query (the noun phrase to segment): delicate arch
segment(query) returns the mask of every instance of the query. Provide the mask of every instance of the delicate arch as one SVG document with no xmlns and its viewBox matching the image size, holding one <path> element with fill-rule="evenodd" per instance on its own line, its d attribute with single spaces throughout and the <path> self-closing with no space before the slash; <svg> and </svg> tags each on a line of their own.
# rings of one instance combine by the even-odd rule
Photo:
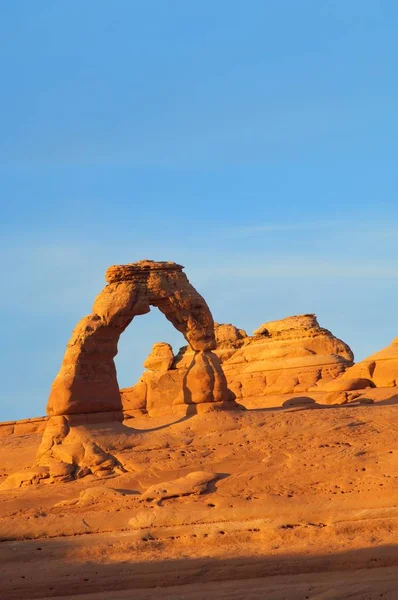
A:
<svg viewBox="0 0 398 600">
<path fill-rule="evenodd" d="M 83 318 L 74 329 L 66 350 L 61 368 L 53 383 L 47 406 L 47 414 L 52 415 L 60 415 L 121 410 L 121 401 L 114 360 L 120 335 L 136 316 L 148 313 L 151 306 L 156 306 L 186 339 L 193 350 L 205 352 L 214 349 L 216 345 L 213 318 L 206 302 L 190 283 L 182 270 L 182 266 L 172 262 L 157 262 L 144 260 L 135 263 L 110 267 L 106 273 L 107 284 L 94 303 L 92 314 Z"/>
</svg>

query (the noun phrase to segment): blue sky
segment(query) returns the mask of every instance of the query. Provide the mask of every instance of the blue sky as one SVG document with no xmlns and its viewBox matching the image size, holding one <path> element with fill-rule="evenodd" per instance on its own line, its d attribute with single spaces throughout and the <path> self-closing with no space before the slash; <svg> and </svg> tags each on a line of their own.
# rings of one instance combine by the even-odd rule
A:
<svg viewBox="0 0 398 600">
<path fill-rule="evenodd" d="M 350 344 L 358 360 L 390 343 L 398 334 L 397 194 L 398 106 L 397 52 L 398 4 L 392 0 L 246 0 L 136 0 L 100 0 L 7 1 L 0 4 L 2 91 L 0 97 L 0 144 L 2 292 L 0 310 L 3 350 L 1 364 L 0 421 L 44 414 L 48 393 L 74 324 L 87 313 L 103 285 L 107 266 L 146 258 L 180 261 L 192 282 L 206 298 L 217 321 L 234 323 L 250 332 L 263 322 L 302 312 L 316 312 L 320 323 Z M 184 340 L 156 310 L 135 320 L 121 338 L 117 367 L 121 386 L 134 384 L 142 370 L 142 362 L 155 341 L 169 341 L 177 351 Z"/>
</svg>

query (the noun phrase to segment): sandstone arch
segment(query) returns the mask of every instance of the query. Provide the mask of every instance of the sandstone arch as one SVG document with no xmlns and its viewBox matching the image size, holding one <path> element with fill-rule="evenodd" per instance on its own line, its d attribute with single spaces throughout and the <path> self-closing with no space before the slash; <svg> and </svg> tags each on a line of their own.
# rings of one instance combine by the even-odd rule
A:
<svg viewBox="0 0 398 600">
<path fill-rule="evenodd" d="M 94 302 L 92 314 L 83 318 L 74 329 L 66 350 L 61 368 L 53 383 L 47 406 L 47 413 L 52 416 L 97 412 L 121 411 L 121 401 L 114 360 L 120 335 L 136 316 L 148 313 L 151 306 L 157 307 L 185 337 L 193 351 L 198 354 L 195 364 L 204 363 L 207 371 L 212 371 L 216 375 L 208 380 L 218 383 L 195 397 L 195 403 L 206 402 L 222 402 L 228 399 L 227 384 L 217 356 L 211 352 L 216 346 L 213 318 L 206 302 L 190 283 L 183 271 L 183 267 L 173 262 L 157 262 L 144 260 L 134 263 L 110 267 L 105 274 L 107 284 Z"/>
</svg>

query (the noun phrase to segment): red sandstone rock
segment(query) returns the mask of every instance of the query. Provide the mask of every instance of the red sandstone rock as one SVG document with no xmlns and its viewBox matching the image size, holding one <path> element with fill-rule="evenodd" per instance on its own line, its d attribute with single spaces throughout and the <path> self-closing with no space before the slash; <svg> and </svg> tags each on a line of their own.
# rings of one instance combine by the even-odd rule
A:
<svg viewBox="0 0 398 600">
<path fill-rule="evenodd" d="M 121 396 L 123 404 L 123 410 L 146 410 L 151 416 L 160 416 L 172 413 L 182 414 L 182 406 L 193 406 L 203 412 L 202 404 L 213 403 L 220 406 L 233 408 L 231 402 L 235 398 L 228 390 L 224 374 L 222 370 L 218 356 L 213 352 L 191 352 L 188 366 L 178 369 L 171 366 L 167 371 L 153 370 L 145 371 L 136 385 L 130 388 L 121 389 Z M 151 364 L 151 354 L 143 365 Z"/>
<path fill-rule="evenodd" d="M 47 422 L 36 458 L 36 467 L 51 480 L 65 481 L 91 474 L 101 478 L 123 472 L 124 468 L 115 456 L 92 439 L 88 426 L 91 414 L 98 423 L 98 415 L 103 414 L 106 420 L 122 420 L 122 400 L 126 411 L 131 415 L 144 412 L 149 408 L 162 409 L 164 405 L 191 405 L 212 403 L 221 407 L 229 397 L 226 382 L 217 354 L 210 352 L 216 345 L 213 318 L 205 301 L 192 286 L 182 271 L 183 267 L 172 262 L 155 262 L 146 260 L 135 263 L 110 267 L 106 273 L 107 285 L 95 300 L 92 314 L 83 318 L 77 325 L 69 342 L 60 371 L 54 381 L 47 407 L 50 418 Z M 149 370 L 134 389 L 119 391 L 114 360 L 120 335 L 136 316 L 149 312 L 151 306 L 157 307 L 186 338 L 192 351 L 191 366 L 176 377 L 169 374 L 174 358 L 170 344 L 155 344 L 145 364 Z"/>
<path fill-rule="evenodd" d="M 141 496 L 141 501 L 154 501 L 158 504 L 160 504 L 162 500 L 166 499 L 194 494 L 200 494 L 206 491 L 208 484 L 218 478 L 218 474 L 216 473 L 204 471 L 198 471 L 196 472 L 191 472 L 184 476 L 174 480 L 164 482 L 150 486 Z"/>
<path fill-rule="evenodd" d="M 225 352 L 225 346 L 215 350 L 219 356 L 230 389 L 235 393 L 237 398 L 261 396 L 267 394 L 289 393 L 306 391 L 318 381 L 332 379 L 352 365 L 353 355 L 349 347 L 326 329 L 320 327 L 314 315 L 300 315 L 276 321 L 265 323 L 250 336 L 245 337 L 243 345 L 229 356 Z"/>
<path fill-rule="evenodd" d="M 368 380 L 376 387 L 396 387 L 398 384 L 398 338 L 395 338 L 391 344 L 385 348 L 375 353 L 348 369 L 344 375 L 339 380 L 342 385 L 346 385 L 351 380 L 361 378 Z"/>
<path fill-rule="evenodd" d="M 124 469 L 116 457 L 111 454 L 107 449 L 103 448 L 91 438 L 90 430 L 85 427 L 86 423 L 76 423 L 71 427 L 70 416 L 54 416 L 49 419 L 36 456 L 36 467 L 48 467 L 47 477 L 59 481 L 68 481 L 91 474 L 100 478 L 124 472 Z"/>
<path fill-rule="evenodd" d="M 195 353 L 190 347 L 182 347 L 171 367 L 164 373 L 145 372 L 136 386 L 122 390 L 123 399 L 140 396 L 140 407 L 144 401 L 149 414 L 155 415 L 170 413 L 177 404 L 197 404 L 222 401 L 225 396 L 230 400 L 242 398 L 260 398 L 268 394 L 279 394 L 303 392 L 313 387 L 316 382 L 326 382 L 334 379 L 352 365 L 353 355 L 349 347 L 325 329 L 320 327 L 314 315 L 301 315 L 263 324 L 251 337 L 231 324 L 215 324 L 217 347 L 213 353 Z M 215 375 L 213 395 L 209 394 Z M 226 377 L 228 389 L 225 388 L 223 371 Z M 216 360 L 217 356 L 222 366 L 222 372 Z"/>
<path fill-rule="evenodd" d="M 135 316 L 149 312 L 151 306 L 156 306 L 186 338 L 193 350 L 207 352 L 216 347 L 213 318 L 205 301 L 192 286 L 183 272 L 181 266 L 170 262 L 155 262 L 146 260 L 136 263 L 110 267 L 105 275 L 108 284 L 95 300 L 92 314 L 82 319 L 76 327 L 69 342 L 60 371 L 54 381 L 47 406 L 48 415 L 59 415 L 107 411 L 116 411 L 121 409 L 121 400 L 113 358 L 117 353 L 117 345 L 119 337 Z"/>
<path fill-rule="evenodd" d="M 321 383 L 314 387 L 314 391 L 337 392 L 357 390 L 362 390 L 368 388 L 372 388 L 376 387 L 374 383 L 370 380 L 365 378 L 354 378 L 342 376 L 330 381 L 328 381 L 325 383 Z M 348 374 L 350 373 L 351 369 L 350 369 L 345 372 Z"/>
<path fill-rule="evenodd" d="M 173 351 L 171 345 L 166 343 L 155 343 L 150 354 L 147 358 L 144 363 L 144 367 L 149 370 L 161 372 L 164 372 L 170 369 L 174 359 Z"/>
</svg>

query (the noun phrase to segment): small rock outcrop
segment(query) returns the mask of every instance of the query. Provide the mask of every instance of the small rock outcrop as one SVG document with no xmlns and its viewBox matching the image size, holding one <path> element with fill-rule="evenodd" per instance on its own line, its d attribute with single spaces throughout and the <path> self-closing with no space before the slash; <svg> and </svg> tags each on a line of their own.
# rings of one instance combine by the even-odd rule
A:
<svg viewBox="0 0 398 600">
<path fill-rule="evenodd" d="M 88 429 L 83 425 L 72 426 L 67 416 L 54 416 L 49 419 L 36 455 L 36 467 L 47 467 L 52 480 L 63 481 L 68 481 L 81 478 L 87 475 L 94 475 L 101 478 L 125 472 L 124 468 L 115 456 L 100 446 L 97 442 L 93 440 Z"/>
<path fill-rule="evenodd" d="M 144 363 L 144 367 L 149 370 L 161 372 L 165 372 L 169 370 L 174 360 L 174 356 L 172 348 L 170 344 L 166 343 L 154 343 L 151 354 L 147 358 Z"/>
<path fill-rule="evenodd" d="M 375 353 L 351 367 L 332 384 L 341 391 L 346 391 L 354 389 L 361 389 L 371 387 L 389 388 L 398 386 L 398 338 L 395 338 L 390 345 Z M 352 388 L 353 382 L 356 382 L 356 387 Z"/>
<path fill-rule="evenodd" d="M 158 504 L 160 504 L 162 500 L 193 494 L 200 494 L 206 491 L 208 484 L 218 478 L 218 474 L 216 473 L 204 471 L 190 472 L 186 475 L 177 479 L 156 484 L 149 487 L 141 496 L 141 500 L 149 502 L 154 501 Z"/>
<path fill-rule="evenodd" d="M 217 356 L 211 352 L 216 346 L 213 317 L 205 301 L 190 283 L 182 270 L 182 266 L 172 262 L 157 262 L 145 260 L 135 263 L 110 267 L 106 273 L 107 285 L 96 299 L 91 314 L 83 318 L 76 327 L 68 344 L 61 368 L 53 383 L 46 411 L 50 416 L 121 410 L 121 398 L 116 375 L 114 360 L 120 335 L 135 317 L 149 312 L 151 306 L 156 306 L 187 340 L 194 355 L 188 385 L 192 385 L 192 402 L 224 401 L 227 395 L 225 379 Z M 163 344 L 156 347 L 146 366 L 159 372 L 167 372 L 172 358 L 171 347 Z M 199 373 L 205 373 L 211 390 L 206 388 L 206 384 L 195 383 Z"/>
<path fill-rule="evenodd" d="M 167 359 L 169 367 L 165 369 L 166 361 L 159 359 L 159 348 L 165 348 L 168 344 L 155 344 L 150 354 L 144 363 L 145 371 L 136 385 L 130 388 L 120 389 L 122 401 L 123 410 L 131 414 L 137 411 L 147 412 L 152 416 L 161 416 L 172 413 L 183 414 L 191 407 L 195 407 L 195 412 L 206 412 L 216 408 L 233 407 L 234 395 L 229 391 L 219 358 L 215 352 L 191 352 L 188 362 L 181 368 L 176 368 L 176 359 L 173 354 L 170 363 L 168 354 Z"/>
</svg>

